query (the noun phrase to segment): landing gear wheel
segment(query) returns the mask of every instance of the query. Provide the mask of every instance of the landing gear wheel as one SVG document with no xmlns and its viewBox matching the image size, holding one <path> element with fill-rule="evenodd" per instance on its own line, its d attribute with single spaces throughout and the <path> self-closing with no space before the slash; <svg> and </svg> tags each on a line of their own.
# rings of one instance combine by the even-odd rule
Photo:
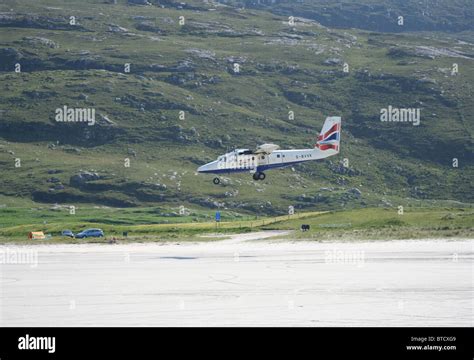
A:
<svg viewBox="0 0 474 360">
<path fill-rule="evenodd" d="M 260 174 L 259 172 L 258 179 L 260 180 L 264 180 L 266 176 L 262 171 Z"/>
<path fill-rule="evenodd" d="M 257 172 L 253 174 L 253 179 L 257 181 L 258 179 L 259 181 L 259 174 L 261 173 Z"/>
<path fill-rule="evenodd" d="M 213 183 L 216 185 L 218 185 L 220 183 L 220 179 L 217 177 L 213 179 Z"/>
</svg>

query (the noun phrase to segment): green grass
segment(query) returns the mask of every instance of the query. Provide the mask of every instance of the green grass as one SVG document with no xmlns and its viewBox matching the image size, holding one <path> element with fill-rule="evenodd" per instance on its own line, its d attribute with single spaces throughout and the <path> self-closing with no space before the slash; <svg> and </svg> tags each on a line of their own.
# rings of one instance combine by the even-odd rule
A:
<svg viewBox="0 0 474 360">
<path fill-rule="evenodd" d="M 403 214 L 399 214 L 398 208 L 374 208 L 362 209 L 340 212 L 329 212 L 304 220 L 295 219 L 277 224 L 268 228 L 283 229 L 299 229 L 303 223 L 311 226 L 310 231 L 296 233 L 293 238 L 298 239 L 324 240 L 381 239 L 450 238 L 474 238 L 474 210 L 470 208 L 415 208 L 404 208 Z"/>
<path fill-rule="evenodd" d="M 141 209 L 140 211 L 127 209 L 79 209 L 75 215 L 68 215 L 57 211 L 22 209 L 0 209 L 2 221 L 0 231 L 0 242 L 11 243 L 62 243 L 107 242 L 114 236 L 122 242 L 173 241 L 213 241 L 220 238 L 200 237 L 206 234 L 217 234 L 222 235 L 269 229 L 288 230 L 296 230 L 293 234 L 284 238 L 294 240 L 335 240 L 445 238 L 472 238 L 474 234 L 474 211 L 470 208 L 404 208 L 403 214 L 399 214 L 397 208 L 369 208 L 346 211 L 332 212 L 306 212 L 289 215 L 258 218 L 223 212 L 221 222 L 217 225 L 207 213 L 194 213 L 190 216 L 177 216 L 170 218 L 152 214 L 157 209 Z M 106 239 L 70 239 L 59 236 L 61 230 L 70 229 L 75 232 L 90 227 L 102 228 L 106 234 Z M 46 241 L 28 241 L 27 236 L 29 231 L 42 231 L 46 234 L 51 234 L 52 238 Z M 299 231 L 302 224 L 309 224 L 312 228 L 306 232 Z M 128 232 L 128 237 L 121 236 L 123 232 Z M 129 224 L 123 224 L 126 217 Z"/>
<path fill-rule="evenodd" d="M 75 214 L 70 214 L 69 208 L 62 208 L 58 210 L 42 207 L 36 208 L 6 208 L 0 209 L 0 239 L 7 241 L 24 241 L 30 231 L 42 231 L 46 234 L 53 235 L 51 241 L 72 241 L 68 239 L 60 237 L 61 231 L 68 229 L 76 233 L 88 228 L 102 228 L 109 239 L 112 236 L 119 236 L 123 238 L 123 232 L 127 232 L 131 240 L 141 239 L 146 236 L 183 237 L 194 237 L 201 234 L 216 232 L 223 233 L 247 232 L 274 223 L 286 220 L 290 216 L 263 217 L 250 216 L 228 211 L 221 211 L 221 220 L 218 225 L 214 220 L 214 213 L 209 211 L 191 211 L 187 209 L 187 215 L 179 215 L 179 209 L 172 209 L 168 211 L 158 208 L 125 209 L 100 207 L 75 209 Z M 318 214 L 318 211 L 293 215 L 290 217 L 297 218 L 304 218 Z M 97 239 L 90 239 L 86 241 L 97 241 Z"/>
</svg>

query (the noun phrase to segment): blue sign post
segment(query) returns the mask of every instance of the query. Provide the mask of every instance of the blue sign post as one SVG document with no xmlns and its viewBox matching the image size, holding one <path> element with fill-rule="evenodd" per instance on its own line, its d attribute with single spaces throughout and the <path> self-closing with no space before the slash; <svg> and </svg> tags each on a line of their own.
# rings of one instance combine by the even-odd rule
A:
<svg viewBox="0 0 474 360">
<path fill-rule="evenodd" d="M 215 216 L 216 226 L 216 230 L 217 232 L 218 225 L 221 219 L 221 215 L 219 211 L 216 211 Z"/>
</svg>

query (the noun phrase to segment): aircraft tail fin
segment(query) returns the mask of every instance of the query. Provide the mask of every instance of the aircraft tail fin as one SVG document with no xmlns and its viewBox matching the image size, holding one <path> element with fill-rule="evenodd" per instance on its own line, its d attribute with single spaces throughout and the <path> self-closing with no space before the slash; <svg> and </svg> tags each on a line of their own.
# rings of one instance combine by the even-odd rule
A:
<svg viewBox="0 0 474 360">
<path fill-rule="evenodd" d="M 335 150 L 338 154 L 340 150 L 341 126 L 341 117 L 337 116 L 327 117 L 324 123 L 323 127 L 315 145 L 315 147 L 322 151 L 331 150 Z"/>
</svg>

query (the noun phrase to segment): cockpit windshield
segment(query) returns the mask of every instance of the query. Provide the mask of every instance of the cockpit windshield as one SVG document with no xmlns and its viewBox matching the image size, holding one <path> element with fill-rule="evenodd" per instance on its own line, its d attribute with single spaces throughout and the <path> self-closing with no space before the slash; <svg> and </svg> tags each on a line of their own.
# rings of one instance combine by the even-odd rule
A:
<svg viewBox="0 0 474 360">
<path fill-rule="evenodd" d="M 248 155 L 253 154 L 253 151 L 248 149 L 236 149 L 235 152 L 239 155 Z"/>
</svg>

